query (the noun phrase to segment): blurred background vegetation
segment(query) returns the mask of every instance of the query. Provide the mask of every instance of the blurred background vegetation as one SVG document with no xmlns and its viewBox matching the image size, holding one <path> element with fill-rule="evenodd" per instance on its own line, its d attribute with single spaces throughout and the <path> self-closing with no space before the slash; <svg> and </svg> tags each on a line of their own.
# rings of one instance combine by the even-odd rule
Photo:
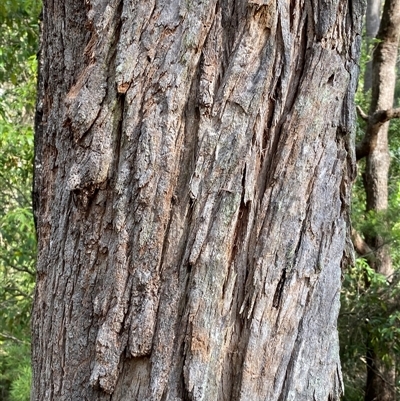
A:
<svg viewBox="0 0 400 401">
<path fill-rule="evenodd" d="M 342 273 L 344 277 L 341 298 L 341 309 L 338 323 L 340 340 L 342 369 L 345 388 L 345 393 L 342 399 L 346 401 L 370 401 L 372 396 L 368 393 L 367 384 L 371 379 L 367 374 L 367 366 L 372 359 L 378 359 L 382 362 L 383 370 L 374 372 L 383 378 L 387 387 L 391 389 L 391 397 L 372 398 L 377 400 L 400 400 L 400 245 L 400 119 L 391 119 L 389 127 L 388 136 L 390 159 L 390 165 L 388 181 L 388 209 L 380 211 L 367 210 L 366 188 L 368 184 L 365 180 L 366 162 L 365 158 L 358 161 L 358 177 L 353 187 L 352 208 L 352 220 L 353 230 L 360 234 L 364 243 L 368 243 L 368 238 L 380 237 L 383 245 L 389 249 L 393 271 L 389 276 L 377 272 L 373 267 L 376 263 L 378 249 L 371 246 L 370 253 L 356 256 L 355 264 Z M 373 37 L 368 37 L 364 30 L 360 64 L 361 70 L 355 104 L 368 113 L 371 102 L 371 83 L 365 81 L 368 79 L 367 66 L 374 56 L 374 52 L 381 41 Z M 393 102 L 393 107 L 400 107 L 400 61 L 397 55 L 396 72 L 396 84 Z M 365 134 L 366 122 L 359 115 L 357 123 L 356 143 L 360 143 Z M 368 0 L 368 6 L 375 3 L 382 12 L 384 2 L 379 0 Z M 393 374 L 393 379 L 386 380 L 385 376 L 390 370 Z"/>
<path fill-rule="evenodd" d="M 30 365 L 30 315 L 35 276 L 35 263 L 36 243 L 31 202 L 31 193 L 33 169 L 33 122 L 36 86 L 36 72 L 37 68 L 36 55 L 38 44 L 38 20 L 42 2 L 34 0 L 1 0 L 0 6 L 0 230 L 0 401 L 28 401 L 30 393 L 31 370 Z"/>
<path fill-rule="evenodd" d="M 36 83 L 38 32 L 41 3 L 35 0 L 3 0 L 0 5 L 0 239 L 0 401 L 29 401 L 31 377 L 30 358 L 30 315 L 35 277 L 34 267 L 36 247 L 31 199 L 31 192 L 33 169 L 33 125 Z M 339 326 L 345 393 L 343 401 L 361 401 L 365 399 L 366 361 L 368 350 L 371 346 L 382 360 L 395 365 L 398 374 L 398 362 L 400 355 L 400 310 L 398 301 L 400 296 L 400 247 L 400 120 L 392 120 L 389 127 L 391 162 L 389 197 L 389 209 L 382 213 L 366 212 L 364 191 L 361 174 L 354 186 L 352 219 L 354 227 L 361 233 L 379 233 L 390 247 L 395 272 L 390 281 L 370 267 L 366 258 L 357 258 L 354 266 L 348 268 L 344 273 L 342 297 L 342 307 L 339 320 Z M 356 101 L 364 110 L 368 110 L 370 92 L 363 91 L 363 73 Z M 371 47 L 364 45 L 361 63 L 362 73 L 371 56 Z M 396 89 L 395 104 L 400 103 L 400 83 Z M 359 140 L 363 135 L 363 123 L 360 119 L 358 129 Z M 396 382 L 396 393 L 400 398 L 400 385 Z"/>
</svg>

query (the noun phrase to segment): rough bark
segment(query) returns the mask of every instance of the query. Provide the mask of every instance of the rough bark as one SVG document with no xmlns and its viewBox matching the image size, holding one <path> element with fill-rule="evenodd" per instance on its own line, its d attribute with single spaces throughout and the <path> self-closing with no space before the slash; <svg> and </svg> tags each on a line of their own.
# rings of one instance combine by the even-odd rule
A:
<svg viewBox="0 0 400 401">
<path fill-rule="evenodd" d="M 33 400 L 142 400 L 319 401 L 338 400 L 342 389 L 336 324 L 339 307 L 341 265 L 350 256 L 348 220 L 349 192 L 355 173 L 352 102 L 357 79 L 362 5 L 357 1 L 307 2 L 229 1 L 156 1 L 86 0 L 86 8 L 72 0 L 44 1 L 37 124 L 34 195 L 39 247 L 37 283 L 33 316 Z"/>
<path fill-rule="evenodd" d="M 400 0 L 386 0 L 379 31 L 377 35 L 378 43 L 373 55 L 372 66 L 372 95 L 365 137 L 361 144 L 357 148 L 357 159 L 367 156 L 364 178 L 364 183 L 366 194 L 366 209 L 370 211 L 382 212 L 388 209 L 388 176 L 390 161 L 388 142 L 388 131 L 390 119 L 399 117 L 399 109 L 392 109 L 396 78 L 396 63 L 400 34 Z M 365 401 L 379 400 L 384 401 L 391 401 L 396 399 L 395 388 L 395 368 L 393 364 L 389 366 L 381 361 L 377 353 L 370 349 L 367 356 L 367 379 Z M 389 278 L 393 273 L 393 269 L 389 246 L 385 244 L 381 236 L 377 235 L 371 236 L 367 232 L 365 236 L 368 244 L 374 251 L 374 258 L 370 262 L 371 266 L 378 272 Z"/>
</svg>

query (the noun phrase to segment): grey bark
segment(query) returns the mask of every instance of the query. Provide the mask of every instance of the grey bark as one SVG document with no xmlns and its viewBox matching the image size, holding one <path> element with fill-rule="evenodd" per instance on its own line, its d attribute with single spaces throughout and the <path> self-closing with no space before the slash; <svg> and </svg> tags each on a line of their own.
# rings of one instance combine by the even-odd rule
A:
<svg viewBox="0 0 400 401">
<path fill-rule="evenodd" d="M 33 400 L 254 400 L 339 400 L 342 389 L 336 324 L 339 307 L 341 267 L 351 255 L 348 222 L 350 186 L 355 174 L 353 96 L 357 80 L 362 6 L 358 1 L 321 2 L 215 1 L 86 1 L 86 8 L 72 0 L 44 1 L 36 143 L 34 198 L 39 247 L 37 284 L 33 316 Z"/>
</svg>

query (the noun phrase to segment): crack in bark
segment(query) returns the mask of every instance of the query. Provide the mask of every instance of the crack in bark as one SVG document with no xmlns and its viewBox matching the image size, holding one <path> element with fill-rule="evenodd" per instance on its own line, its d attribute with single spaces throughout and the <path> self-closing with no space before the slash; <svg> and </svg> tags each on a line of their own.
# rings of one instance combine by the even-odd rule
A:
<svg viewBox="0 0 400 401">
<path fill-rule="evenodd" d="M 285 267 L 282 271 L 281 276 L 277 285 L 273 299 L 272 306 L 277 309 L 279 308 L 281 301 L 283 293 L 284 287 L 286 280 L 286 269 Z"/>
</svg>

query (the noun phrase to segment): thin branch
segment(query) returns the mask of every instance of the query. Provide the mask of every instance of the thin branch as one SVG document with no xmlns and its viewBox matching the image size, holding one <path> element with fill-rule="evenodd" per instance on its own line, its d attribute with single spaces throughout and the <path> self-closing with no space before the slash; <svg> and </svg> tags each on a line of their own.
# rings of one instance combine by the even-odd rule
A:
<svg viewBox="0 0 400 401">
<path fill-rule="evenodd" d="M 357 144 L 356 149 L 356 157 L 357 161 L 369 155 L 376 145 L 379 132 L 381 126 L 386 122 L 392 119 L 396 118 L 400 118 L 400 108 L 397 108 L 385 110 L 379 110 L 375 112 L 369 116 L 357 105 L 357 111 L 359 116 L 368 123 L 365 135 L 361 142 Z"/>
<path fill-rule="evenodd" d="M 361 119 L 362 118 L 364 121 L 368 121 L 369 117 L 361 108 L 360 106 L 356 106 L 357 113 Z"/>
<path fill-rule="evenodd" d="M 17 186 L 12 185 L 3 173 L 0 172 L 0 178 L 2 178 L 9 189 L 10 189 L 13 196 L 13 197 L 19 205 L 21 207 L 25 207 L 26 205 L 30 205 L 31 203 L 30 199 L 27 198 L 25 194 L 21 191 L 19 187 Z M 14 191 L 16 191 L 22 198 L 24 202 L 25 203 L 21 203 L 18 199 L 13 192 Z"/>
<path fill-rule="evenodd" d="M 33 298 L 31 294 L 24 292 L 19 289 L 15 287 L 7 288 L 7 287 L 3 290 L 11 294 L 16 294 L 21 296 L 25 298 L 31 299 Z"/>
<path fill-rule="evenodd" d="M 0 337 L 1 337 L 7 340 L 11 340 L 19 344 L 26 344 L 26 342 L 15 337 L 11 335 L 3 333 L 0 333 Z"/>
<path fill-rule="evenodd" d="M 371 364 L 369 364 L 369 369 L 373 371 L 382 381 L 392 389 L 392 391 L 396 392 L 396 389 L 397 387 L 387 380 L 384 376 L 379 369 L 374 366 L 371 366 Z M 370 357 L 367 357 L 367 359 L 373 362 L 374 362 L 374 359 Z M 367 362 L 369 361 L 365 361 L 365 364 L 369 363 Z"/>
<path fill-rule="evenodd" d="M 8 262 L 9 267 L 20 272 L 23 272 L 28 274 L 32 276 L 33 277 L 37 276 L 36 275 L 35 271 L 32 271 L 27 268 L 19 267 L 13 264 L 9 263 Z"/>
<path fill-rule="evenodd" d="M 400 108 L 394 108 L 396 109 L 380 110 L 376 111 L 372 116 L 371 119 L 371 123 L 374 124 L 379 124 L 379 126 L 388 121 L 395 118 L 400 118 Z"/>
<path fill-rule="evenodd" d="M 374 252 L 358 232 L 358 231 L 353 228 L 352 227 L 351 236 L 353 244 L 353 245 L 356 251 L 361 257 L 366 257 L 364 258 L 368 259 L 374 256 Z"/>
</svg>

